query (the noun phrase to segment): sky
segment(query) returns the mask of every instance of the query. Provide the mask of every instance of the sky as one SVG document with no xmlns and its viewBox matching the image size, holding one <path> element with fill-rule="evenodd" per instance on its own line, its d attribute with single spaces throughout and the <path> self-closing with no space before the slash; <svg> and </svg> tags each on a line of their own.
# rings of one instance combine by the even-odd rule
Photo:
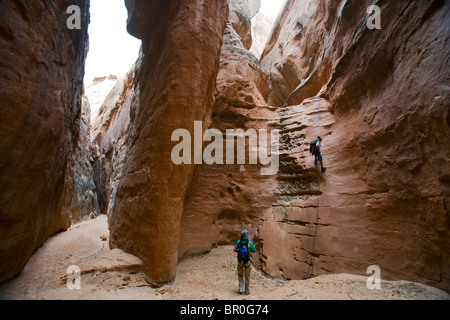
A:
<svg viewBox="0 0 450 320">
<path fill-rule="evenodd" d="M 112 74 L 120 78 L 125 76 L 138 57 L 141 41 L 128 34 L 126 30 L 127 11 L 123 0 L 91 0 L 89 34 L 89 53 L 86 61 L 85 78 L 85 82 L 86 88 L 91 83 L 93 78 L 105 76 Z"/>
<path fill-rule="evenodd" d="M 285 0 L 262 0 L 261 3 L 261 7 L 260 11 L 264 13 L 267 16 L 273 19 L 274 20 L 276 20 L 281 9 L 285 2 Z"/>
<path fill-rule="evenodd" d="M 91 21 L 89 27 L 90 46 L 85 69 L 85 86 L 87 87 L 91 84 L 94 77 L 102 77 L 112 74 L 120 78 L 124 77 L 138 57 L 141 41 L 128 34 L 126 30 L 127 11 L 124 4 L 125 0 L 91 0 L 91 9 L 90 7 Z M 275 20 L 285 0 L 262 0 L 261 12 Z"/>
</svg>

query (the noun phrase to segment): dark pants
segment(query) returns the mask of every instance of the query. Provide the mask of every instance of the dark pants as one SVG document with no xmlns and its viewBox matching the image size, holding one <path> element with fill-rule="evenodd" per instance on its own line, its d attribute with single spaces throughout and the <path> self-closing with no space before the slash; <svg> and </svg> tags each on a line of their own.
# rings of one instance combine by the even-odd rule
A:
<svg viewBox="0 0 450 320">
<path fill-rule="evenodd" d="M 315 153 L 314 155 L 316 159 L 316 161 L 322 162 L 323 160 L 321 153 Z"/>
<path fill-rule="evenodd" d="M 250 289 L 250 283 L 251 265 L 251 261 L 246 264 L 239 262 L 238 261 L 237 272 L 238 270 L 239 288 L 239 292 L 243 292 L 245 286 L 245 293 L 246 295 L 250 294 L 249 287 Z"/>
</svg>

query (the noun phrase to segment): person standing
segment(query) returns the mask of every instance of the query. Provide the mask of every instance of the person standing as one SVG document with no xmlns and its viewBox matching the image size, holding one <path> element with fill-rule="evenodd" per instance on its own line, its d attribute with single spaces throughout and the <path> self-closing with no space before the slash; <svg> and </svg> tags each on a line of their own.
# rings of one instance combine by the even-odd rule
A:
<svg viewBox="0 0 450 320">
<path fill-rule="evenodd" d="M 251 252 L 256 252 L 256 249 L 253 243 L 248 238 L 248 234 L 247 230 L 243 230 L 240 235 L 240 240 L 238 240 L 234 248 L 234 252 L 237 252 L 237 258 L 238 262 L 237 269 L 238 273 L 239 287 L 238 294 L 243 294 L 245 289 L 245 294 L 248 295 L 250 294 L 250 285 L 251 263 Z"/>
</svg>

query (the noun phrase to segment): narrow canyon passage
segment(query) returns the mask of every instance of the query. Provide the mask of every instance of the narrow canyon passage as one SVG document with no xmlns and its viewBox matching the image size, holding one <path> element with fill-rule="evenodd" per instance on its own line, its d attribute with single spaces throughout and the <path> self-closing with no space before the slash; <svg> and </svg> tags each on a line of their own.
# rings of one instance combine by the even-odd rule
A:
<svg viewBox="0 0 450 320">
<path fill-rule="evenodd" d="M 450 3 L 446 1 L 379 1 L 375 7 L 371 0 L 286 0 L 275 21 L 263 14 L 260 0 L 171 0 L 161 1 L 125 0 L 123 8 L 128 13 L 126 32 L 141 42 L 140 52 L 126 76 L 101 75 L 88 87 L 82 84 L 89 43 L 89 0 L 73 0 L 73 14 L 64 0 L 29 2 L 7 0 L 0 2 L 0 170 L 0 297 L 7 299 L 237 299 L 236 258 L 232 250 L 242 230 L 247 230 L 254 245 L 251 299 L 450 299 L 450 148 L 449 69 L 448 52 Z M 66 284 L 69 265 L 81 267 L 83 290 L 68 290 Z M 368 269 L 375 266 L 382 271 L 382 291 L 367 290 Z M 310 141 L 322 139 L 320 151 L 327 171 L 321 172 L 310 152 Z M 70 28 L 68 21 L 79 13 L 79 27 Z M 103 85 L 108 90 L 104 97 L 94 96 Z"/>
</svg>

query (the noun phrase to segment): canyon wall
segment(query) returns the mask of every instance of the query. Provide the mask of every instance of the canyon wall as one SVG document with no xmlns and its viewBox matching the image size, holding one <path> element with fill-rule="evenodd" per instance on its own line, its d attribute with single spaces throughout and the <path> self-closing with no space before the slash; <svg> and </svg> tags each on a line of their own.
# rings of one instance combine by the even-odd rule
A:
<svg viewBox="0 0 450 320">
<path fill-rule="evenodd" d="M 262 65 L 268 69 L 273 86 L 268 102 L 285 107 L 280 110 L 283 150 L 289 154 L 280 171 L 280 194 L 260 230 L 264 243 L 262 254 L 266 273 L 293 279 L 329 273 L 349 272 L 364 275 L 368 266 L 379 265 L 383 279 L 405 279 L 425 283 L 450 290 L 449 257 L 450 250 L 449 177 L 450 170 L 448 60 L 444 53 L 448 51 L 449 17 L 449 3 L 445 1 L 376 1 L 381 10 L 382 29 L 369 29 L 367 9 L 374 1 L 288 1 L 277 22 L 262 58 Z M 322 148 L 327 172 L 320 176 L 309 153 L 309 144 L 319 134 L 324 139 Z"/>
<path fill-rule="evenodd" d="M 84 66 L 88 45 L 87 29 L 89 18 L 89 0 L 75 0 L 70 3 L 81 8 L 81 29 L 70 30 L 65 23 L 70 16 L 66 12 L 69 5 L 64 0 L 22 1 L 4 0 L 0 4 L 0 133 L 0 282 L 12 277 L 19 273 L 32 253 L 51 235 L 70 226 L 72 219 L 77 220 L 84 216 L 97 213 L 95 189 L 92 179 L 89 144 L 85 137 L 90 125 L 84 116 L 88 113 L 88 106 L 82 103 Z"/>
<path fill-rule="evenodd" d="M 255 55 L 246 48 L 246 41 L 252 38 L 251 28 L 245 28 L 247 34 L 239 34 L 235 28 L 242 30 L 252 17 L 249 9 L 243 10 L 243 6 L 249 6 L 248 2 L 242 1 L 239 7 L 240 12 L 247 12 L 247 15 L 240 13 L 240 22 L 235 20 L 235 8 L 230 5 L 230 16 L 224 33 L 213 108 L 208 122 L 208 128 L 215 130 L 221 135 L 224 141 L 234 136 L 226 130 L 242 130 L 236 137 L 233 149 L 244 139 L 246 156 L 244 164 L 225 164 L 205 164 L 197 166 L 191 183 L 187 191 L 182 215 L 179 254 L 180 258 L 186 255 L 209 251 L 216 246 L 236 243 L 242 230 L 247 229 L 251 238 L 257 247 L 260 245 L 259 229 L 260 219 L 266 210 L 270 209 L 275 198 L 274 190 L 278 186 L 274 174 L 266 176 L 261 174 L 262 165 L 259 158 L 256 164 L 250 164 L 249 154 L 263 147 L 271 149 L 270 140 L 265 146 L 252 144 L 245 134 L 254 129 L 257 136 L 263 130 L 268 130 L 269 140 L 273 130 L 278 128 L 277 111 L 265 103 L 269 92 L 268 78 Z M 229 151 L 224 142 L 222 153 L 224 159 Z M 260 7 L 254 7 L 255 12 Z"/>
<path fill-rule="evenodd" d="M 204 53 L 198 59 L 210 59 L 214 66 L 212 77 L 196 79 L 198 64 L 192 64 L 192 55 L 177 51 L 173 63 L 173 74 L 179 78 L 182 73 L 187 77 L 179 91 L 170 90 L 159 100 L 153 102 L 154 88 L 148 84 L 156 82 L 147 78 L 152 71 L 155 53 L 144 37 L 142 52 L 135 65 L 124 79 L 119 80 L 102 105 L 94 122 L 91 134 L 95 160 L 94 171 L 101 210 L 110 216 L 111 243 L 138 255 L 146 262 L 147 270 L 155 284 L 169 281 L 175 276 L 176 260 L 192 253 L 205 252 L 216 246 L 235 242 L 242 228 L 248 228 L 257 246 L 259 218 L 272 205 L 276 178 L 261 176 L 261 166 L 221 165 L 173 166 L 170 153 L 177 142 L 169 140 L 174 129 L 186 128 L 192 133 L 194 119 L 203 122 L 203 129 L 212 128 L 220 131 L 226 141 L 226 130 L 270 129 L 278 126 L 276 110 L 265 103 L 269 90 L 268 77 L 260 67 L 259 61 L 248 49 L 253 41 L 249 22 L 260 9 L 260 1 L 230 1 L 229 10 L 221 11 L 222 29 L 218 34 L 220 51 L 214 56 L 209 56 Z M 166 157 L 155 151 L 151 158 L 140 159 L 144 146 L 138 148 L 134 146 L 136 138 L 143 130 L 151 130 L 158 135 L 151 139 L 149 135 L 143 142 L 166 152 Z M 128 29 L 135 35 L 140 35 L 145 28 L 144 22 L 132 17 L 143 9 L 142 4 L 127 3 L 130 15 Z M 178 27 L 161 23 L 161 30 L 170 34 L 167 49 L 181 46 L 183 50 L 201 50 L 179 42 Z M 166 188 L 174 188 L 168 196 L 161 194 L 159 182 L 165 174 L 170 174 L 173 169 L 181 181 L 170 179 Z M 208 79 L 207 96 L 200 92 L 191 98 L 187 93 L 193 90 L 190 86 L 193 82 L 205 85 Z M 212 47 L 211 34 L 200 36 L 196 27 L 192 35 L 192 45 L 196 45 L 198 41 L 208 41 Z M 195 99 L 184 114 L 191 119 L 190 123 L 179 115 L 178 108 L 189 106 L 177 103 Z M 171 265 L 162 265 L 157 261 L 150 260 L 164 255 L 166 250 L 170 252 Z M 161 78 L 161 86 L 178 87 L 179 83 L 170 78 Z M 150 207 L 153 203 L 160 203 L 158 208 L 140 208 L 144 198 Z M 167 236 L 170 232 L 171 246 L 179 242 L 179 247 L 169 247 L 163 243 Z M 142 167 L 130 178 L 130 170 L 137 170 L 134 163 L 137 159 Z M 162 115 L 155 115 L 150 125 L 148 112 L 156 111 Z M 140 219 L 143 230 L 136 229 L 136 217 Z M 160 104 L 167 99 L 174 99 L 168 107 Z M 160 78 L 168 72 L 161 65 Z M 137 242 L 145 243 L 144 247 L 130 246 Z M 135 201 L 136 208 L 131 211 L 130 201 Z M 148 197 L 151 185 L 154 189 L 152 198 Z M 249 139 L 245 140 L 245 149 L 249 150 Z M 211 7 L 209 13 L 224 7 Z M 186 56 L 186 61 L 178 59 L 182 54 Z M 140 114 L 142 108 L 151 108 L 144 113 Z M 160 161 L 170 162 L 153 167 Z M 150 220 L 155 226 L 149 229 Z M 164 125 L 171 126 L 165 132 Z M 227 154 L 223 144 L 223 156 Z M 159 9 L 171 10 L 170 6 Z"/>
<path fill-rule="evenodd" d="M 271 277 L 298 279 L 330 273 L 352 273 L 364 275 L 370 265 L 380 266 L 382 278 L 418 281 L 449 290 L 449 146 L 448 76 L 448 62 L 444 54 L 448 47 L 448 3 L 439 0 L 427 2 L 377 1 L 381 9 L 382 29 L 367 28 L 369 1 L 286 1 L 259 60 L 254 53 L 250 22 L 258 14 L 259 2 L 238 0 L 227 3 L 204 4 L 194 1 L 177 6 L 174 2 L 126 2 L 129 12 L 128 31 L 143 41 L 142 53 L 131 72 L 117 84 L 106 101 L 94 126 L 95 175 L 100 207 L 110 216 L 111 244 L 141 257 L 154 283 L 163 283 L 175 279 L 177 260 L 191 254 L 205 252 L 216 246 L 235 243 L 242 229 L 247 229 L 258 250 L 253 262 Z M 173 165 L 170 153 L 177 142 L 169 140 L 174 129 L 186 128 L 194 139 L 193 121 L 203 121 L 203 130 L 210 128 L 220 131 L 226 140 L 226 130 L 280 129 L 280 167 L 277 174 L 265 177 L 260 174 L 261 165 L 250 165 L 246 153 L 246 165 Z M 321 175 L 309 153 L 309 144 L 319 134 L 323 139 L 323 154 L 327 172 Z M 163 9 L 168 19 L 160 18 Z M 251 147 L 246 139 L 246 151 Z"/>
<path fill-rule="evenodd" d="M 128 143 L 128 138 L 131 132 L 130 122 L 131 118 L 131 106 L 133 102 L 133 97 L 135 85 L 135 66 L 133 66 L 126 76 L 118 81 L 109 93 L 99 109 L 97 117 L 95 117 L 92 129 L 90 133 L 91 138 L 94 163 L 93 169 L 94 173 L 95 184 L 97 188 L 98 201 L 101 212 L 107 214 L 114 206 L 114 202 L 118 184 L 122 176 L 122 170 L 127 157 Z"/>
<path fill-rule="evenodd" d="M 61 200 L 62 210 L 61 214 L 66 220 L 66 228 L 72 223 L 80 221 L 88 217 L 94 218 L 101 213 L 99 203 L 97 192 L 97 187 L 95 182 L 94 167 L 95 161 L 90 139 L 91 123 L 90 125 L 91 115 L 91 111 L 89 102 L 86 96 L 82 96 L 82 108 L 79 123 L 79 132 L 73 149 L 71 155 L 68 159 L 65 181 L 64 190 Z"/>
<path fill-rule="evenodd" d="M 222 37 L 228 15 L 227 3 L 223 0 L 210 2 L 196 1 L 125 1 L 129 13 L 128 26 L 129 33 L 142 40 L 142 56 L 136 67 L 135 85 L 130 112 L 131 133 L 128 135 L 126 161 L 122 170 L 123 175 L 118 184 L 113 207 L 109 214 L 110 242 L 112 247 L 118 247 L 141 258 L 148 274 L 155 284 L 170 282 L 175 278 L 177 262 L 180 224 L 185 194 L 194 172 L 194 165 L 185 164 L 177 166 L 171 161 L 171 151 L 175 144 L 171 141 L 172 133 L 177 129 L 187 129 L 193 137 L 194 121 L 202 121 L 210 117 L 213 105 L 215 82 L 218 70 Z"/>
<path fill-rule="evenodd" d="M 255 56 L 258 60 L 260 59 L 272 30 L 273 25 L 275 21 L 272 19 L 266 16 L 263 12 L 259 11 L 252 19 L 252 46 L 250 50 Z"/>
</svg>

